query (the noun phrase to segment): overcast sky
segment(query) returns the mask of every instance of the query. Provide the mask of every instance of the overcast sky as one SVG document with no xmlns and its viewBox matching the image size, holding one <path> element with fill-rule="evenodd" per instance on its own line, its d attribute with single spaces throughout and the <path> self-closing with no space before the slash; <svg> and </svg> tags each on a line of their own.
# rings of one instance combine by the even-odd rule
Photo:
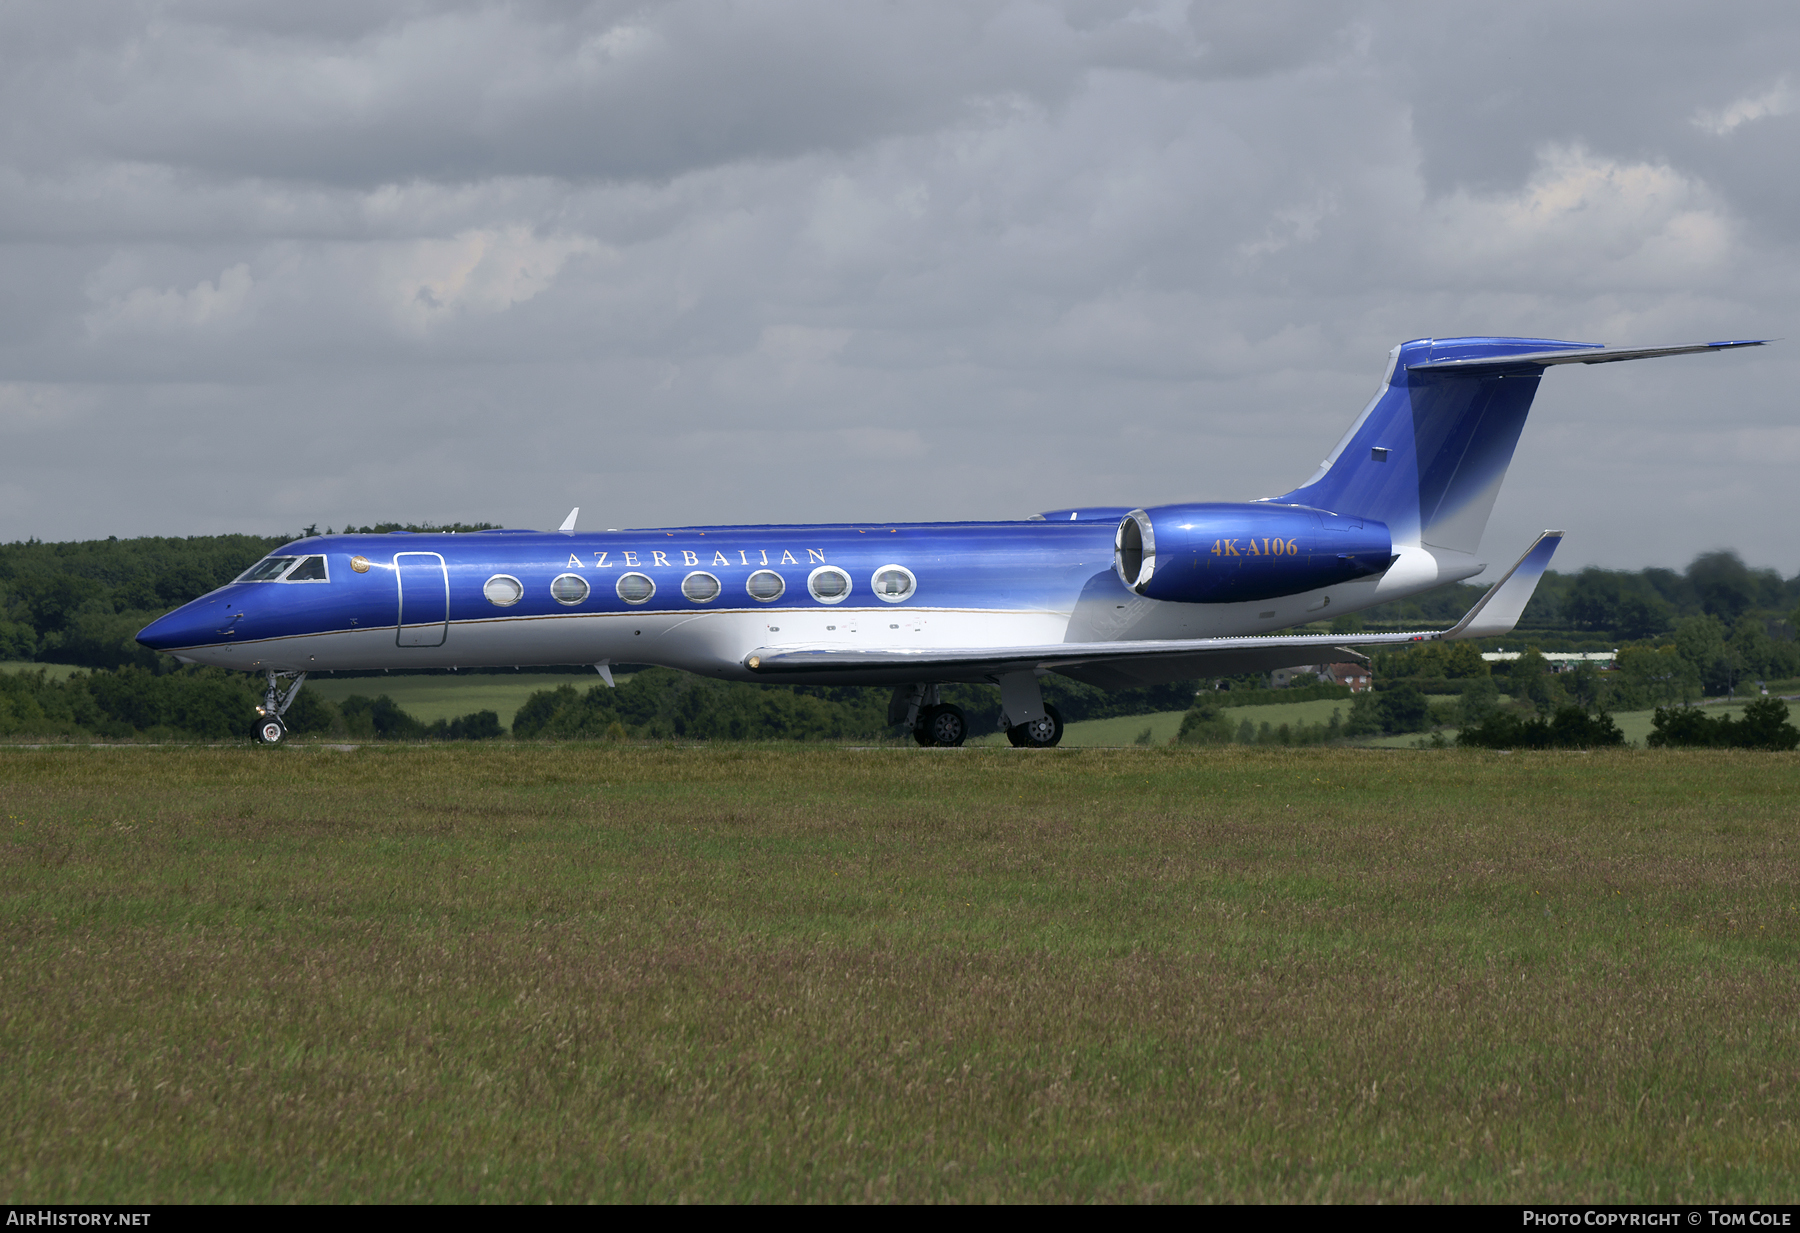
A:
<svg viewBox="0 0 1800 1233">
<path fill-rule="evenodd" d="M 1390 347 L 1410 337 L 1507 332 L 1621 345 L 1787 336 L 1764 350 L 1549 372 L 1482 550 L 1507 562 L 1543 527 L 1570 531 L 1559 566 L 1678 564 L 1719 545 L 1791 574 L 1800 569 L 1800 328 L 1800 10 L 1789 4 L 1479 4 L 881 2 L 451 3 L 8 0 L 0 15 L 0 540 L 267 531 L 383 520 L 477 520 L 552 528 L 577 504 L 583 529 L 693 522 L 1010 518 L 1061 505 L 1255 499 L 1303 482 L 1374 390 Z"/>
</svg>

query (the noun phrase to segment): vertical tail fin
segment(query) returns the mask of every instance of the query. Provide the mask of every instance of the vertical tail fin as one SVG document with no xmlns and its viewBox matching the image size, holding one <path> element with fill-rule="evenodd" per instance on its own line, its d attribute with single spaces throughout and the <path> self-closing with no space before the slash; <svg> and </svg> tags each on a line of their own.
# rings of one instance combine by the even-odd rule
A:
<svg viewBox="0 0 1800 1233">
<path fill-rule="evenodd" d="M 1272 502 L 1301 504 L 1386 522 L 1395 542 L 1419 544 L 1460 553 L 1475 553 L 1522 430 L 1543 370 L 1540 357 L 1546 352 L 1592 350 L 1591 344 L 1524 338 L 1417 339 L 1394 348 L 1383 386 L 1311 480 Z M 1468 359 L 1503 361 L 1512 354 L 1534 358 L 1511 367 L 1489 364 L 1472 371 L 1420 369 L 1421 365 Z"/>
<path fill-rule="evenodd" d="M 1382 388 L 1307 484 L 1269 501 L 1305 505 L 1386 522 L 1395 544 L 1415 544 L 1471 555 L 1476 551 L 1545 368 L 1568 363 L 1594 364 L 1759 346 L 1769 340 L 1734 340 L 1664 347 L 1614 349 L 1560 340 L 1500 337 L 1413 340 L 1394 348 Z"/>
</svg>

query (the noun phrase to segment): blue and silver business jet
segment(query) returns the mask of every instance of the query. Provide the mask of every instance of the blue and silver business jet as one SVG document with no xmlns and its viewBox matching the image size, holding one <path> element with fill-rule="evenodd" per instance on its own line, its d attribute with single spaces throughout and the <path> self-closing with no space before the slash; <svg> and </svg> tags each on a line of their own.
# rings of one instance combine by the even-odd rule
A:
<svg viewBox="0 0 1800 1233">
<path fill-rule="evenodd" d="M 1393 349 L 1381 388 L 1310 479 L 1290 492 L 1252 502 L 1059 509 L 1014 522 L 697 526 L 577 534 L 573 512 L 558 531 L 313 536 L 288 544 L 227 585 L 151 623 L 137 640 L 183 660 L 266 673 L 261 739 L 279 743 L 285 714 L 309 673 L 328 670 L 591 664 L 610 686 L 612 663 L 655 663 L 728 680 L 895 687 L 889 720 L 910 727 L 921 745 L 960 746 L 969 732 L 964 713 L 937 696 L 946 682 L 998 684 L 1005 728 L 1014 746 L 1056 746 L 1064 725 L 1039 688 L 1051 672 L 1110 689 L 1362 658 L 1353 648 L 1500 635 L 1512 629 L 1564 533 L 1546 530 L 1453 628 L 1440 632 L 1328 635 L 1277 632 L 1469 578 L 1486 568 L 1475 555 L 1543 372 L 1554 365 L 1603 363 L 1759 345 L 1762 339 L 1628 350 L 1546 339 L 1480 337 L 1412 340 Z"/>
</svg>

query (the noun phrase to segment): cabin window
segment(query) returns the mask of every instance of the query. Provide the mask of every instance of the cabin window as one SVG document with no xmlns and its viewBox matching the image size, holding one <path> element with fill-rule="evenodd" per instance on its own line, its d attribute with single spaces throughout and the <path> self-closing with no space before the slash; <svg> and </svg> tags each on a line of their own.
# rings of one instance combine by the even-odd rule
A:
<svg viewBox="0 0 1800 1233">
<path fill-rule="evenodd" d="M 698 604 L 709 603 L 721 593 L 722 588 L 718 579 L 709 573 L 697 571 L 688 575 L 683 581 L 681 588 L 687 599 Z"/>
<path fill-rule="evenodd" d="M 640 605 L 649 601 L 655 593 L 655 583 L 644 574 L 634 572 L 622 575 L 618 580 L 616 587 L 617 594 L 627 604 Z"/>
<path fill-rule="evenodd" d="M 827 604 L 835 604 L 843 601 L 850 594 L 851 580 L 845 572 L 833 566 L 823 566 L 811 572 L 808 579 L 808 591 L 817 601 Z"/>
<path fill-rule="evenodd" d="M 916 590 L 916 580 L 911 571 L 900 565 L 892 564 L 881 567 L 872 577 L 872 589 L 881 600 L 891 603 L 899 603 L 911 597 Z"/>
<path fill-rule="evenodd" d="M 580 604 L 588 598 L 590 591 L 588 582 L 578 575 L 566 573 L 555 578 L 551 585 L 551 594 L 558 603 L 568 606 Z"/>
<path fill-rule="evenodd" d="M 751 574 L 746 583 L 747 590 L 751 597 L 761 602 L 772 602 L 780 598 L 785 592 L 785 581 L 777 572 L 765 570 L 760 570 Z"/>
<path fill-rule="evenodd" d="M 295 556 L 267 558 L 259 562 L 239 577 L 238 582 L 257 582 L 274 580 L 296 561 Z"/>
<path fill-rule="evenodd" d="M 483 588 L 483 593 L 490 603 L 500 607 L 507 607 L 518 603 L 524 595 L 524 587 L 519 580 L 509 575 L 499 574 L 488 579 Z"/>
<path fill-rule="evenodd" d="M 328 581 L 328 576 L 325 557 L 320 554 L 303 558 L 285 577 L 283 581 L 290 582 L 313 581 Z"/>
</svg>

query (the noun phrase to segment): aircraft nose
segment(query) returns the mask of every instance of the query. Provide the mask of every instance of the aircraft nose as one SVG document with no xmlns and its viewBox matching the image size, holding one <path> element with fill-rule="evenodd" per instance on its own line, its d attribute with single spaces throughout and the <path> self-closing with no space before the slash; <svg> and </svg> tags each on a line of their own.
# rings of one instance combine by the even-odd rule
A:
<svg viewBox="0 0 1800 1233">
<path fill-rule="evenodd" d="M 195 600 L 152 622 L 137 634 L 136 642 L 155 651 L 168 651 L 223 641 L 220 629 L 229 625 L 236 612 L 230 604 L 216 599 Z"/>
</svg>

